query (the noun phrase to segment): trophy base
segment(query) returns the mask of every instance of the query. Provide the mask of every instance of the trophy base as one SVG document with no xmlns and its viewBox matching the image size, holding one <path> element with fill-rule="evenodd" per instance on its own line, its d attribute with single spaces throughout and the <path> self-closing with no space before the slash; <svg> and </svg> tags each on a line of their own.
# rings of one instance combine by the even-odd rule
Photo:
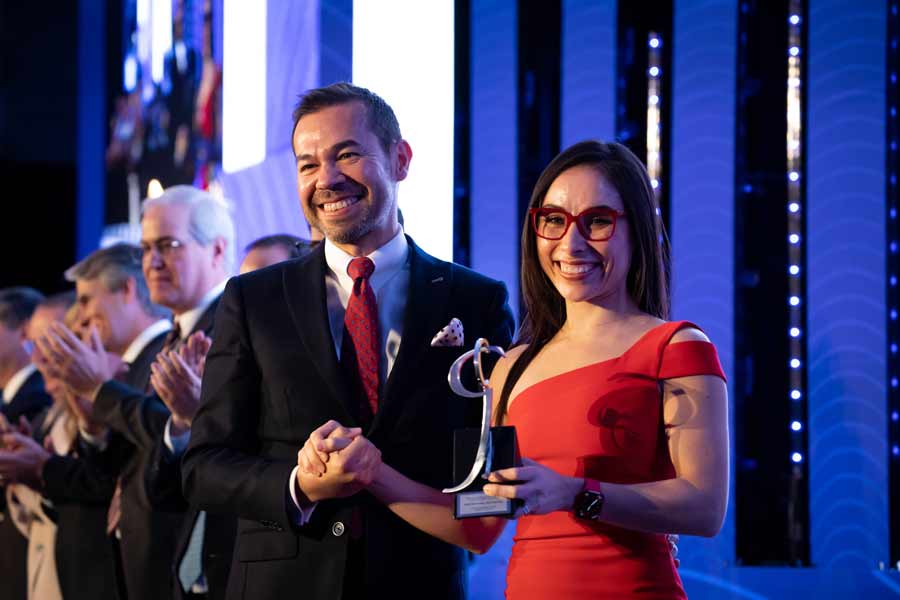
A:
<svg viewBox="0 0 900 600">
<path fill-rule="evenodd" d="M 487 482 L 479 477 L 466 489 L 455 494 L 454 517 L 458 519 L 491 516 L 512 517 L 521 504 L 521 501 L 494 497 L 486 494 L 481 490 Z M 515 428 L 510 426 L 491 427 L 490 433 L 493 452 L 492 471 L 519 466 L 520 461 Z M 456 429 L 454 436 L 453 472 L 455 481 L 464 480 L 470 471 L 477 451 L 481 432 L 478 428 Z"/>
</svg>

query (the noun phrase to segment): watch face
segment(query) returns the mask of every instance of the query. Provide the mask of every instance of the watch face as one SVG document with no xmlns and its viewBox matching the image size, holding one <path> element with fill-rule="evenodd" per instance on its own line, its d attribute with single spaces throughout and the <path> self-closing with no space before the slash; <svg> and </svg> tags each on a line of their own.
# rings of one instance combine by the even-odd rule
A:
<svg viewBox="0 0 900 600">
<path fill-rule="evenodd" d="M 598 519 L 605 499 L 602 493 L 591 491 L 583 491 L 579 496 L 577 505 L 576 514 L 579 518 L 586 519 Z"/>
</svg>

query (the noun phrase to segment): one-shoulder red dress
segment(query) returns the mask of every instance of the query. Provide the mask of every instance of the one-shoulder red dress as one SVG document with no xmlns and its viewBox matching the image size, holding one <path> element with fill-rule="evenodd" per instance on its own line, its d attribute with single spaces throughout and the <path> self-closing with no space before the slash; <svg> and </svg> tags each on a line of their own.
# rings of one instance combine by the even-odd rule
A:
<svg viewBox="0 0 900 600">
<path fill-rule="evenodd" d="M 521 454 L 561 474 L 620 484 L 633 484 L 674 478 L 676 474 L 669 455 L 663 420 L 660 381 L 694 375 L 712 375 L 725 379 L 714 345 L 706 341 L 669 342 L 677 331 L 695 325 L 682 321 L 662 324 L 649 331 L 619 357 L 595 363 L 543 380 L 522 391 L 510 405 L 508 424 L 516 426 Z M 507 596 L 510 600 L 624 598 L 682 599 L 687 598 L 664 535 L 646 533 L 578 519 L 570 512 L 557 511 L 550 514 L 520 517 L 507 573 Z"/>
</svg>

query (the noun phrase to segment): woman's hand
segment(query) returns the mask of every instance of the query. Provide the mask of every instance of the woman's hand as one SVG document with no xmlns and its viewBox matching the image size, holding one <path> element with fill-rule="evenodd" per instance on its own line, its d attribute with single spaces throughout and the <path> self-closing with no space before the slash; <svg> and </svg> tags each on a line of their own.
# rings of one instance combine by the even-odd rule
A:
<svg viewBox="0 0 900 600">
<path fill-rule="evenodd" d="M 559 510 L 571 510 L 577 495 L 582 490 L 584 479 L 564 476 L 527 458 L 523 458 L 523 466 L 496 471 L 490 474 L 489 479 L 490 483 L 484 486 L 484 493 L 497 497 L 522 500 L 524 504 L 515 512 L 514 519 L 530 514 L 545 514 Z"/>
</svg>

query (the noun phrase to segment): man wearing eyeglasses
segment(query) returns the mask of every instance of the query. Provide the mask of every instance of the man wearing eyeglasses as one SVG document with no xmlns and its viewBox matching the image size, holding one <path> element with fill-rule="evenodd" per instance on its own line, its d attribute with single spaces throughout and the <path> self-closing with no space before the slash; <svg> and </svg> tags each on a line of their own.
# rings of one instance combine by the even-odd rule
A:
<svg viewBox="0 0 900 600">
<path fill-rule="evenodd" d="M 180 487 L 158 479 L 170 478 L 190 435 L 191 423 L 199 404 L 199 385 L 192 385 L 184 379 L 197 376 L 179 360 L 183 350 L 194 346 L 198 335 L 211 336 L 217 303 L 234 265 L 234 225 L 226 204 L 211 194 L 189 186 L 172 186 L 159 197 L 144 201 L 140 252 L 142 271 L 153 302 L 173 312 L 173 326 L 151 369 L 152 390 L 115 380 L 100 368 L 84 368 L 82 373 L 67 373 L 66 382 L 76 391 L 92 401 L 92 418 L 128 439 L 145 458 L 146 470 L 138 475 L 147 478 L 148 488 L 140 502 L 158 504 L 157 488 L 180 495 Z M 122 565 L 129 599 L 169 597 L 172 592 L 218 598 L 224 593 L 233 542 L 233 519 L 188 510 L 176 544 L 167 553 L 148 555 L 154 536 L 166 535 L 129 518 L 124 483 L 110 510 L 110 527 L 122 532 Z M 70 363 L 91 365 L 90 348 L 73 344 L 67 349 Z M 187 506 L 166 496 L 165 507 L 169 512 L 183 511 Z M 168 463 L 168 468 L 158 468 L 160 462 Z M 121 511 L 115 508 L 121 497 Z"/>
<path fill-rule="evenodd" d="M 148 478 L 152 487 L 173 490 L 177 496 L 181 487 L 166 478 L 178 478 L 177 464 L 190 437 L 191 423 L 199 405 L 199 386 L 177 385 L 179 379 L 193 375 L 186 370 L 179 376 L 178 352 L 196 335 L 212 336 L 216 306 L 235 263 L 235 229 L 227 204 L 212 194 L 189 186 L 173 186 L 158 197 L 144 201 L 141 225 L 142 267 L 153 301 L 170 309 L 173 314 L 173 332 L 154 366 L 153 388 L 172 413 L 163 421 L 146 417 L 159 406 L 156 395 L 135 397 L 135 393 L 111 381 L 104 384 L 96 395 L 95 412 L 115 427 L 142 431 L 152 443 L 154 456 Z M 234 532 L 234 519 L 188 510 L 176 546 L 172 566 L 175 578 L 172 588 L 177 596 L 223 598 L 230 563 Z M 186 508 L 174 502 L 170 499 L 166 508 Z M 161 462 L 169 468 L 158 469 Z"/>
</svg>

